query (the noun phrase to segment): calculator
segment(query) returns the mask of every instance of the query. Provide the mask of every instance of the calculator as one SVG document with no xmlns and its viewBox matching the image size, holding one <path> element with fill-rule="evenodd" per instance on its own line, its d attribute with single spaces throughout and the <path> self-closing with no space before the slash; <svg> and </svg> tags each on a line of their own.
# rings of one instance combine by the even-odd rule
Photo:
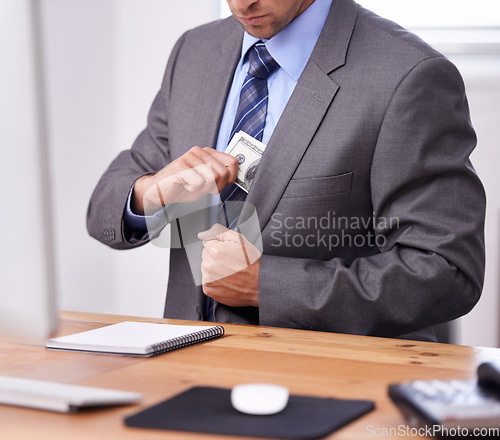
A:
<svg viewBox="0 0 500 440">
<path fill-rule="evenodd" d="M 500 363 L 486 362 L 478 367 L 476 380 L 419 380 L 411 382 L 389 385 L 389 396 L 401 411 L 409 425 L 416 428 L 423 428 L 422 433 L 440 438 L 451 437 L 500 438 Z"/>
</svg>

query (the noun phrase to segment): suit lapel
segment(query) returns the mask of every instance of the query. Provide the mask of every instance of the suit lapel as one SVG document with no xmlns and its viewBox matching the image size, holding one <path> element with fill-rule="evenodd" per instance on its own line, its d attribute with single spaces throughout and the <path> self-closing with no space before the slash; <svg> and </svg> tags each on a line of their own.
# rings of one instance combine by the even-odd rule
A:
<svg viewBox="0 0 500 440">
<path fill-rule="evenodd" d="M 207 62 L 206 67 L 205 78 L 210 79 L 210 83 L 201 89 L 197 102 L 198 103 L 194 118 L 193 128 L 198 132 L 200 139 L 204 139 L 203 146 L 215 147 L 228 93 L 230 89 L 235 69 L 240 57 L 243 34 L 242 28 L 239 25 L 234 27 L 233 31 L 223 40 L 220 46 L 220 52 L 209 56 L 216 62 Z"/>
<path fill-rule="evenodd" d="M 261 230 L 265 227 L 304 154 L 307 149 L 337 90 L 338 86 L 313 63 L 305 69 L 272 135 L 258 168 L 257 173 L 250 192 L 247 197 L 247 201 L 255 207 L 258 214 Z"/>
<path fill-rule="evenodd" d="M 347 50 L 357 16 L 357 5 L 351 0 L 334 0 L 332 7 L 311 57 L 303 72 L 266 148 L 250 192 L 246 200 L 257 209 L 261 230 L 265 227 L 281 198 L 283 193 L 311 142 L 317 130 L 340 87 L 328 75 L 336 69 L 345 64 Z"/>
</svg>

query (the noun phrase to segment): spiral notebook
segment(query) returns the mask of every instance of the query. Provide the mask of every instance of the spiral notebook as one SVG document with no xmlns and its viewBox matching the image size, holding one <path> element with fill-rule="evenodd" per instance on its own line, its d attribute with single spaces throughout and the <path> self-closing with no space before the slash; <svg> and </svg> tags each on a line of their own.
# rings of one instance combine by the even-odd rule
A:
<svg viewBox="0 0 500 440">
<path fill-rule="evenodd" d="M 145 357 L 149 357 L 183 347 L 223 336 L 224 330 L 222 326 L 190 326 L 128 321 L 67 336 L 50 339 L 46 342 L 46 348 L 54 350 L 76 351 Z"/>
</svg>

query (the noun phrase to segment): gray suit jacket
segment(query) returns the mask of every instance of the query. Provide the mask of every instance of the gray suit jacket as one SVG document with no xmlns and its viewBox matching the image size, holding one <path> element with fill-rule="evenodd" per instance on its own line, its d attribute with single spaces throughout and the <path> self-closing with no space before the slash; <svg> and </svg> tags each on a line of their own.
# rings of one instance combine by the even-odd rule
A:
<svg viewBox="0 0 500 440">
<path fill-rule="evenodd" d="M 433 339 L 431 326 L 466 314 L 479 299 L 484 275 L 483 227 L 485 204 L 484 190 L 468 159 L 477 142 L 470 121 L 463 83 L 457 69 L 443 56 L 405 30 L 359 6 L 351 0 L 336 0 L 308 63 L 269 142 L 247 200 L 256 207 L 262 232 L 264 251 L 260 268 L 260 308 L 231 308 L 219 305 L 216 314 L 217 321 L 256 324 L 358 334 Z M 129 191 L 137 177 L 160 169 L 195 145 L 214 146 L 228 91 L 240 53 L 243 30 L 233 17 L 186 32 L 178 41 L 170 57 L 162 85 L 151 109 L 147 125 L 130 150 L 122 152 L 112 163 L 96 187 L 88 209 L 88 230 L 92 236 L 116 249 L 126 249 L 146 242 L 128 243 L 122 217 Z M 172 249 L 165 317 L 200 319 L 201 290 L 194 285 L 184 249 Z"/>
</svg>

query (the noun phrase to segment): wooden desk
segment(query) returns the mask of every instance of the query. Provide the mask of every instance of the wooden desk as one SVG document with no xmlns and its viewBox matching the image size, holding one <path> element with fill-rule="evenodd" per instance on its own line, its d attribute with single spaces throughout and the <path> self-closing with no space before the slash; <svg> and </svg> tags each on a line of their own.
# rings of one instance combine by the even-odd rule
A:
<svg viewBox="0 0 500 440">
<path fill-rule="evenodd" d="M 219 436 L 165 431 L 141 430 L 124 427 L 123 418 L 195 385 L 210 385 L 230 388 L 236 384 L 247 382 L 270 382 L 286 386 L 295 394 L 342 398 L 367 399 L 376 401 L 376 410 L 336 432 L 331 438 L 357 440 L 376 437 L 373 433 L 376 428 L 396 428 L 405 421 L 387 396 L 388 383 L 421 379 L 474 378 L 477 364 L 486 359 L 500 359 L 500 350 L 325 333 L 251 326 L 224 325 L 226 333 L 223 338 L 185 348 L 148 359 L 80 353 L 46 351 L 43 346 L 0 343 L 0 374 L 20 377 L 126 390 L 143 393 L 144 399 L 140 405 L 87 411 L 68 415 L 0 405 L 0 438 L 8 440 L 126 439 L 215 439 Z M 72 312 L 63 312 L 61 316 L 59 336 L 83 331 L 126 320 L 133 320 L 182 324 L 187 321 L 137 318 Z"/>
</svg>

